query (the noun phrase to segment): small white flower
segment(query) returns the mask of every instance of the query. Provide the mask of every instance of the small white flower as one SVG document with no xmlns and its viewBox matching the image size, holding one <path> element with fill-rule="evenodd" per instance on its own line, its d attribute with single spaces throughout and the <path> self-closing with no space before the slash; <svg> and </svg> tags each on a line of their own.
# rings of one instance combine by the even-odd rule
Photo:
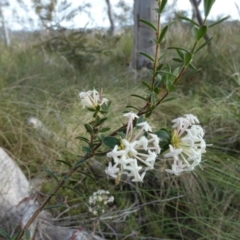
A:
<svg viewBox="0 0 240 240">
<path fill-rule="evenodd" d="M 108 103 L 108 99 L 104 98 L 102 98 L 101 94 L 100 94 L 95 89 L 85 92 L 80 92 L 79 95 L 83 108 L 88 107 L 86 108 L 91 108 L 96 109 L 98 105 L 99 106 L 100 106 L 105 103 L 106 104 Z"/>
<path fill-rule="evenodd" d="M 106 174 L 114 178 L 117 178 L 118 177 L 119 169 L 117 166 L 117 165 L 116 163 L 113 167 L 112 164 L 113 163 L 109 162 L 108 166 L 105 171 Z"/>
</svg>

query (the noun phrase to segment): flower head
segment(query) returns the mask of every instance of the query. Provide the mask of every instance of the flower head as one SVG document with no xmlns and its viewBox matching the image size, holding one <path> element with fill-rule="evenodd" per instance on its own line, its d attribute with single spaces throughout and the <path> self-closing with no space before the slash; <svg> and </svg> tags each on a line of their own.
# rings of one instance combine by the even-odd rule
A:
<svg viewBox="0 0 240 240">
<path fill-rule="evenodd" d="M 101 190 L 97 190 L 99 191 L 94 192 L 92 196 L 89 197 L 89 212 L 90 212 L 94 215 L 99 215 L 97 214 L 103 213 L 105 212 L 106 206 L 107 204 L 112 202 L 114 201 L 114 197 L 113 196 L 109 196 L 109 191 Z"/>
<path fill-rule="evenodd" d="M 160 139 L 154 134 L 148 132 L 152 130 L 147 121 L 136 125 L 139 127 L 141 127 L 136 134 L 132 138 L 132 121 L 139 116 L 129 113 L 128 115 L 124 114 L 125 117 L 129 117 L 129 121 L 127 125 L 126 137 L 120 140 L 120 145 L 116 145 L 113 150 L 106 155 L 111 158 L 114 163 L 114 167 L 110 161 L 108 167 L 105 171 L 105 173 L 114 178 L 117 179 L 123 174 L 124 174 L 132 178 L 132 181 L 143 182 L 143 179 L 147 170 L 154 168 L 155 161 L 157 157 L 161 150 L 159 144 Z M 131 126 L 131 130 L 129 130 L 128 125 Z"/>
<path fill-rule="evenodd" d="M 80 92 L 79 95 L 83 108 L 88 107 L 86 108 L 91 108 L 95 109 L 99 106 L 100 106 L 105 103 L 106 104 L 108 103 L 108 99 L 102 97 L 102 94 L 98 94 L 100 93 L 94 89 L 86 92 Z"/>
<path fill-rule="evenodd" d="M 203 140 L 204 135 L 204 131 L 202 127 L 198 125 L 199 121 L 197 117 L 191 114 L 183 115 L 185 116 L 173 120 L 173 130 L 171 138 L 171 143 L 169 146 L 169 152 L 164 155 L 164 157 L 169 159 L 173 159 L 172 169 L 166 169 L 167 172 L 177 175 L 179 175 L 183 172 L 189 172 L 194 170 L 196 166 L 200 165 L 202 157 L 202 153 L 206 153 L 206 144 L 204 138 Z"/>
</svg>

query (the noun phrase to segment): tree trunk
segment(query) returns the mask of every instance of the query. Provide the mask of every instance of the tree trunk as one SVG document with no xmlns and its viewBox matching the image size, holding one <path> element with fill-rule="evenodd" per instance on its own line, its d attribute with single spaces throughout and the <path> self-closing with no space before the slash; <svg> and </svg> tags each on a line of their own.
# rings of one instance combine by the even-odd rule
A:
<svg viewBox="0 0 240 240">
<path fill-rule="evenodd" d="M 4 41 L 7 46 L 10 46 L 10 41 L 8 29 L 6 25 L 5 19 L 4 16 L 2 9 L 2 6 L 0 2 L 0 15 L 2 19 L 2 23 L 3 33 Z"/>
<path fill-rule="evenodd" d="M 133 13 L 134 17 L 134 39 L 133 50 L 132 63 L 132 67 L 136 69 L 140 69 L 144 67 L 150 67 L 152 63 L 145 57 L 138 53 L 141 52 L 139 51 L 149 54 L 150 56 L 154 56 L 155 48 L 155 46 L 152 40 L 154 38 L 156 38 L 156 33 L 151 28 L 139 21 L 141 19 L 147 20 L 156 26 L 157 22 L 157 14 L 153 8 L 157 8 L 157 1 L 155 0 L 134 0 L 134 9 Z"/>
<path fill-rule="evenodd" d="M 113 19 L 113 13 L 111 5 L 110 0 L 106 0 L 106 2 L 108 10 L 108 17 L 110 22 L 110 26 L 109 33 L 111 35 L 113 35 L 115 30 L 115 27 Z"/>
</svg>

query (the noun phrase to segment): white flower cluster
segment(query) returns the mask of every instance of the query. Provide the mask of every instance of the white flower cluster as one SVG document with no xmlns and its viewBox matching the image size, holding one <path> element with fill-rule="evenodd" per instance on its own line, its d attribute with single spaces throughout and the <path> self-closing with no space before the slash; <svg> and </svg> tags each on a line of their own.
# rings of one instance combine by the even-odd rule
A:
<svg viewBox="0 0 240 240">
<path fill-rule="evenodd" d="M 97 190 L 99 191 L 94 192 L 92 196 L 89 197 L 89 206 L 88 210 L 94 215 L 99 215 L 97 214 L 104 213 L 105 211 L 106 205 L 114 201 L 114 197 L 112 196 L 107 196 L 110 194 L 109 191 L 101 190 Z"/>
<path fill-rule="evenodd" d="M 136 135 L 132 139 L 133 125 L 133 120 L 139 117 L 135 114 L 131 112 L 123 115 L 128 118 L 127 130 L 125 139 L 121 139 L 121 144 L 114 147 L 114 149 L 107 154 L 107 157 L 112 158 L 114 164 L 110 161 L 105 173 L 110 176 L 116 179 L 120 178 L 122 174 L 126 174 L 128 176 L 132 178 L 132 181 L 139 182 L 143 182 L 143 179 L 147 170 L 154 169 L 154 164 L 158 154 L 160 154 L 161 148 L 160 150 L 159 142 L 160 140 L 157 135 L 148 132 L 152 132 L 152 130 L 148 123 L 144 122 L 137 124 L 138 127 L 141 127 Z M 147 137 L 143 134 L 148 133 Z"/>
<path fill-rule="evenodd" d="M 79 95 L 83 108 L 88 107 L 86 108 L 91 108 L 96 109 L 97 106 L 100 106 L 105 103 L 106 104 L 108 103 L 108 99 L 104 98 L 102 98 L 102 94 L 98 94 L 100 93 L 94 89 L 86 92 L 80 92 Z"/>
<path fill-rule="evenodd" d="M 172 169 L 166 169 L 167 172 L 177 175 L 179 175 L 183 172 L 189 172 L 194 170 L 196 166 L 200 165 L 202 157 L 202 154 L 206 152 L 206 144 L 203 138 L 204 132 L 203 128 L 199 125 L 199 121 L 197 117 L 191 114 L 183 115 L 185 116 L 173 120 L 173 130 L 171 138 L 171 143 L 169 146 L 169 152 L 164 155 L 165 158 L 172 158 L 173 160 Z"/>
</svg>

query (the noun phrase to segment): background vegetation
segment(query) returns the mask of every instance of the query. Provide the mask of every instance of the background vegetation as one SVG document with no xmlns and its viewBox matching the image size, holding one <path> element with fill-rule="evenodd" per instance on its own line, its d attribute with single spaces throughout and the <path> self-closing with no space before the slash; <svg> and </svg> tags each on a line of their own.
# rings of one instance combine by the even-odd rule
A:
<svg viewBox="0 0 240 240">
<path fill-rule="evenodd" d="M 213 37 L 211 48 L 205 48 L 195 59 L 194 65 L 201 69 L 198 73 L 181 81 L 178 87 L 172 94 L 173 99 L 162 104 L 152 117 L 153 125 L 171 127 L 171 120 L 186 113 L 191 113 L 197 115 L 206 131 L 206 142 L 214 145 L 209 146 L 202 163 L 203 171 L 199 168 L 192 174 L 186 174 L 179 177 L 170 176 L 162 170 L 161 160 L 156 166 L 156 171 L 149 172 L 143 184 L 133 184 L 129 182 L 122 182 L 118 185 L 105 177 L 104 170 L 107 162 L 106 158 L 90 159 L 69 181 L 69 185 L 75 189 L 79 194 L 63 188 L 50 204 L 60 204 L 60 207 L 52 210 L 60 224 L 67 226 L 81 226 L 91 231 L 94 220 L 87 212 L 87 201 L 92 192 L 102 189 L 109 190 L 115 198 L 114 204 L 101 222 L 97 232 L 110 239 L 239 239 L 240 217 L 239 209 L 240 187 L 239 167 L 240 141 L 240 59 L 238 52 L 240 41 L 239 22 L 229 22 L 220 25 L 208 33 Z M 0 145 L 13 156 L 35 188 L 47 194 L 56 183 L 43 172 L 43 168 L 48 168 L 60 177 L 68 170 L 66 166 L 56 160 L 63 160 L 73 164 L 82 153 L 82 143 L 75 137 L 86 135 L 82 124 L 89 120 L 90 116 L 82 109 L 77 91 L 102 88 L 107 97 L 112 100 L 113 111 L 109 126 L 113 129 L 123 122 L 121 111 L 130 103 L 137 103 L 135 99 L 128 96 L 132 93 L 141 92 L 141 81 L 150 78 L 146 70 L 137 72 L 128 66 L 131 58 L 132 42 L 131 30 L 127 30 L 120 35 L 111 38 L 101 33 L 80 33 L 81 40 L 75 48 L 77 56 L 70 54 L 64 47 L 56 49 L 48 42 L 37 42 L 33 39 L 29 46 L 17 40 L 9 49 L 0 45 Z M 186 46 L 186 41 L 192 33 L 191 29 L 179 22 L 177 27 L 172 27 L 161 51 L 166 51 L 169 46 Z M 34 116 L 42 121 L 51 134 L 46 136 L 26 123 L 29 116 Z M 169 61 L 173 54 L 162 61 Z"/>
</svg>

